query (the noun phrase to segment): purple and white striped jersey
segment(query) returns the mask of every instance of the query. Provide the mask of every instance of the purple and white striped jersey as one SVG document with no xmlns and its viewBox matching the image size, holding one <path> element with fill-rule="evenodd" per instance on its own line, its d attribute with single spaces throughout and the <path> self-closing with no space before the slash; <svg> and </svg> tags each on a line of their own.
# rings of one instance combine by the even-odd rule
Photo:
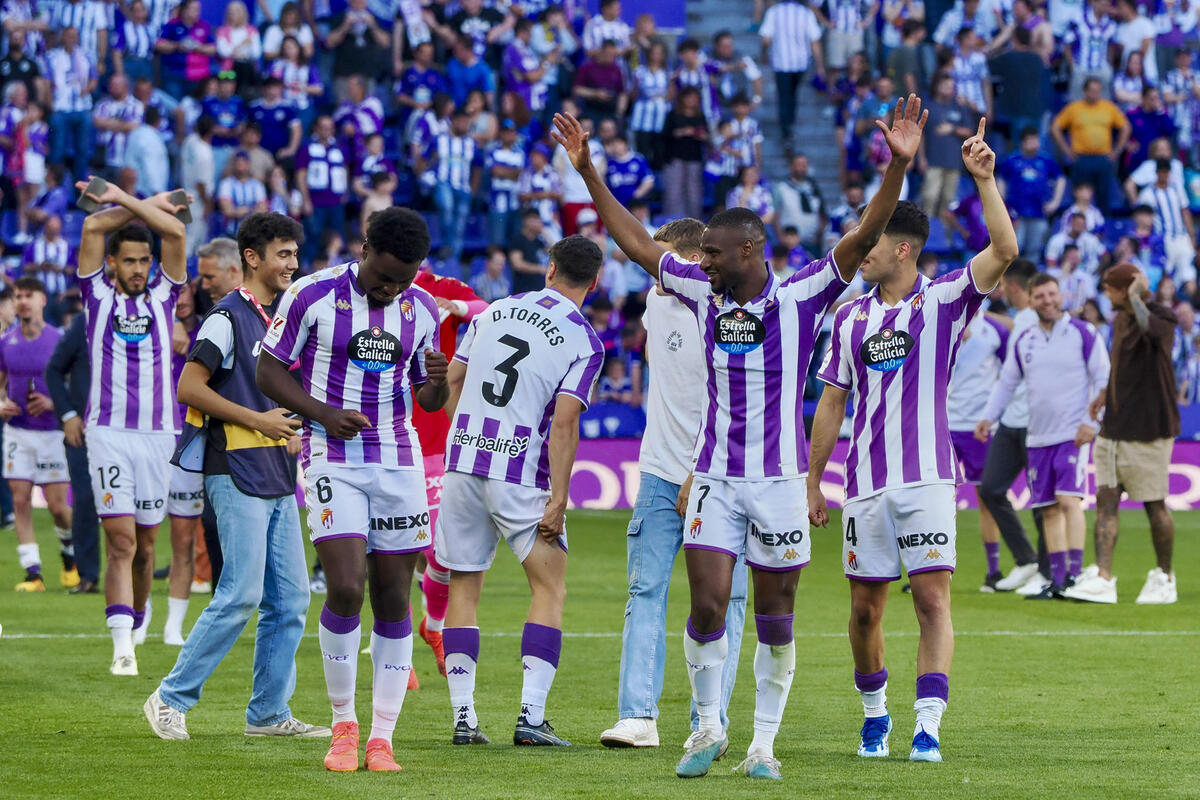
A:
<svg viewBox="0 0 1200 800">
<path fill-rule="evenodd" d="M 796 478 L 807 472 L 808 454 L 803 422 L 803 389 L 823 316 L 848 285 L 841 277 L 831 253 L 781 282 L 767 269 L 767 283 L 760 295 L 741 307 L 730 296 L 713 294 L 710 282 L 698 264 L 683 261 L 666 252 L 659 263 L 662 289 L 674 295 L 696 316 L 705 351 L 707 407 L 697 444 L 696 474 L 727 480 L 774 480 Z"/>
<path fill-rule="evenodd" d="M 93 118 L 98 121 L 102 119 L 112 119 L 124 122 L 140 123 L 144 117 L 144 105 L 132 95 L 128 95 L 121 101 L 111 97 L 106 97 L 97 103 L 93 112 Z M 106 131 L 97 128 L 96 134 L 97 144 L 104 146 L 106 161 L 110 166 L 124 166 L 125 146 L 128 134 L 121 131 Z"/>
<path fill-rule="evenodd" d="M 1063 314 L 1048 332 L 1040 323 L 1028 327 L 1018 335 L 1006 358 L 997 383 L 984 410 L 984 419 L 996 419 L 1019 385 L 1025 385 L 1030 409 L 1025 443 L 1030 447 L 1042 447 L 1073 441 L 1080 425 L 1087 424 L 1098 431 L 1100 423 L 1089 416 L 1088 407 L 1092 399 L 1104 391 L 1108 383 L 1110 363 L 1106 345 L 1090 323 Z"/>
<path fill-rule="evenodd" d="M 336 140 L 321 142 L 318 138 L 314 137 L 301 147 L 296 156 L 296 170 L 306 169 L 306 180 L 312 204 L 321 208 L 337 206 L 343 204 L 347 199 L 349 182 L 346 155 Z"/>
<path fill-rule="evenodd" d="M 446 470 L 549 490 L 549 432 L 558 395 L 571 395 L 586 407 L 603 364 L 604 350 L 600 340 L 575 304 L 550 287 L 539 291 L 520 294 L 497 301 L 472 320 L 453 358 L 468 366 L 453 425 L 448 437 Z"/>
<path fill-rule="evenodd" d="M 84 307 L 91 376 L 85 426 L 144 432 L 180 433 L 175 421 L 175 386 L 172 380 L 171 340 L 177 299 L 181 286 L 170 279 L 160 267 L 144 292 L 135 298 L 125 295 L 111 281 L 103 268 L 79 280 Z"/>
<path fill-rule="evenodd" d="M 986 295 L 976 288 L 969 265 L 933 281 L 919 274 L 913 290 L 897 305 L 888 308 L 879 297 L 878 287 L 839 308 L 835 318 L 831 346 L 817 376 L 826 383 L 854 393 L 853 430 L 845 471 L 846 501 L 874 495 L 886 490 L 925 484 L 956 484 L 960 477 L 948 430 L 947 392 L 964 328 L 978 311 Z"/>
<path fill-rule="evenodd" d="M 411 422 L 412 389 L 426 381 L 424 350 L 438 350 L 439 311 L 431 295 L 413 285 L 385 308 L 372 308 L 357 283 L 358 261 L 325 269 L 298 281 L 285 293 L 263 342 L 263 351 L 289 365 L 298 360 L 302 387 L 312 397 L 333 407 L 361 411 L 371 423 L 350 441 L 328 438 L 322 426 L 311 420 L 303 421 L 301 460 L 305 469 L 324 463 L 377 466 L 389 469 L 423 469 L 419 439 Z"/>
<path fill-rule="evenodd" d="M 970 322 L 964 332 L 950 380 L 947 402 L 948 422 L 950 431 L 973 431 L 977 423 L 982 419 L 989 395 L 997 380 L 1006 355 L 1010 333 L 1008 327 L 980 311 Z"/>
</svg>

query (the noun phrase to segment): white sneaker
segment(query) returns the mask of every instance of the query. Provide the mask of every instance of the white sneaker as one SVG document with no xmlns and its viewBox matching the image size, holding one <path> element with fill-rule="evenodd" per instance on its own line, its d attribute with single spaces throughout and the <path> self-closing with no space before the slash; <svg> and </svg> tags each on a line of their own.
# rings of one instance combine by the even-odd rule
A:
<svg viewBox="0 0 1200 800">
<path fill-rule="evenodd" d="M 185 639 L 180 631 L 168 630 L 164 630 L 163 639 L 165 645 L 172 646 L 183 646 L 185 642 Z"/>
<path fill-rule="evenodd" d="M 1093 565 L 1088 567 L 1075 581 L 1074 585 L 1063 590 L 1063 596 L 1071 599 L 1096 603 L 1117 604 L 1117 577 L 1105 579 L 1099 575 L 1098 568 Z"/>
<path fill-rule="evenodd" d="M 1016 590 L 1016 595 L 1025 596 L 1040 594 L 1044 589 L 1050 585 L 1050 581 L 1042 576 L 1041 574 L 1036 572 L 1036 564 L 1035 571 L 1033 576 Z"/>
<path fill-rule="evenodd" d="M 157 688 L 145 702 L 143 709 L 146 717 L 154 733 L 164 740 L 186 740 L 190 738 L 186 727 L 185 714 L 164 703 Z"/>
<path fill-rule="evenodd" d="M 280 736 L 286 736 L 302 738 L 330 738 L 332 734 L 330 727 L 307 724 L 293 717 L 270 725 L 260 726 L 247 724 L 244 731 L 245 735 L 253 737 Z"/>
<path fill-rule="evenodd" d="M 121 656 L 114 659 L 110 668 L 110 673 L 115 676 L 138 676 L 138 668 L 135 656 Z"/>
<path fill-rule="evenodd" d="M 193 581 L 190 588 L 190 592 L 193 594 L 211 594 L 212 586 L 210 581 Z"/>
<path fill-rule="evenodd" d="M 997 591 L 1005 592 L 1017 590 L 1026 584 L 1031 578 L 1037 574 L 1037 563 L 1031 563 L 1026 565 L 1014 566 L 1008 575 L 996 583 L 994 588 Z"/>
<path fill-rule="evenodd" d="M 1157 567 L 1149 571 L 1146 582 L 1136 601 L 1137 604 L 1174 604 L 1177 600 L 1177 590 L 1174 571 L 1169 576 Z"/>
<path fill-rule="evenodd" d="M 659 747 L 659 742 L 656 721 L 651 718 L 625 718 L 620 720 L 611 728 L 602 733 L 600 739 L 601 744 L 607 747 Z"/>
</svg>

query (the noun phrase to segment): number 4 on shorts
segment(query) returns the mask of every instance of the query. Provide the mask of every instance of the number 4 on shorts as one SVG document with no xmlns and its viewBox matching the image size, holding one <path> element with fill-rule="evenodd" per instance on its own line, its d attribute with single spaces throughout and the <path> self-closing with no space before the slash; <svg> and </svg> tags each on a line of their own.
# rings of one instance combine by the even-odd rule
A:
<svg viewBox="0 0 1200 800">
<path fill-rule="evenodd" d="M 857 546 L 857 540 L 855 518 L 853 517 L 847 517 L 845 525 L 845 541 L 848 542 L 853 546 Z"/>
</svg>

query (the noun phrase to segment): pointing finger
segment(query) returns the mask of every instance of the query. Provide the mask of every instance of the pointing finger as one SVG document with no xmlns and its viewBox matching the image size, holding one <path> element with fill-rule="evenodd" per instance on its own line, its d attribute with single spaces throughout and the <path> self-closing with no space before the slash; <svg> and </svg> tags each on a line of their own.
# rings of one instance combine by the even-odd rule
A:
<svg viewBox="0 0 1200 800">
<path fill-rule="evenodd" d="M 981 140 L 985 134 L 986 121 L 986 117 L 981 117 L 979 121 L 977 135 Z"/>
</svg>

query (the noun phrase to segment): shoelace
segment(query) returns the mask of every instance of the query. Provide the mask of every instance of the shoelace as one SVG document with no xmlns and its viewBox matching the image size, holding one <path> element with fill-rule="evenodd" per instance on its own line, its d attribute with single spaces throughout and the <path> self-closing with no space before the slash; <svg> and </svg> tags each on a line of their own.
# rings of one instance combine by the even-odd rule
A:
<svg viewBox="0 0 1200 800">
<path fill-rule="evenodd" d="M 913 742 L 913 747 L 926 750 L 935 749 L 939 748 L 939 744 L 933 737 L 923 730 L 915 736 Z"/>
<path fill-rule="evenodd" d="M 749 756 L 740 763 L 734 768 L 734 772 L 740 771 L 745 772 L 750 771 L 748 766 L 754 762 L 761 762 L 778 773 L 782 765 L 778 760 L 772 757 L 764 756 Z"/>
<path fill-rule="evenodd" d="M 346 727 L 333 733 L 330 751 L 337 750 L 343 750 L 356 749 L 355 736 L 353 729 L 349 727 Z"/>
<path fill-rule="evenodd" d="M 879 743 L 887 732 L 888 724 L 887 717 L 881 717 L 877 718 L 866 718 L 861 732 L 861 737 L 864 744 L 874 744 Z"/>
</svg>

